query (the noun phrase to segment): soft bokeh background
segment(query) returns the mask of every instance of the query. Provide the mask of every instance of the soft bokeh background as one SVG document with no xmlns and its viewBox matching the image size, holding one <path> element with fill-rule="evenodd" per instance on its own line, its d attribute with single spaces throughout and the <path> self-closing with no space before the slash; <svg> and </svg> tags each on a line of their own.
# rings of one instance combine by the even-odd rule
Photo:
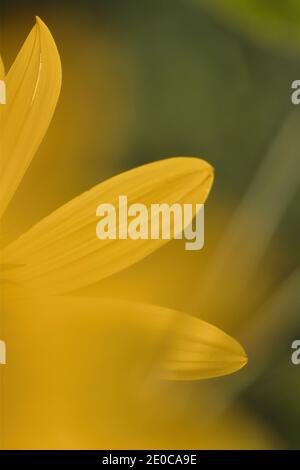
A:
<svg viewBox="0 0 300 470">
<path fill-rule="evenodd" d="M 179 241 L 173 242 L 131 268 L 85 290 L 89 294 L 150 302 L 187 311 L 217 325 L 240 340 L 249 354 L 249 366 L 232 377 L 181 385 L 186 400 L 192 400 L 198 410 L 200 420 L 207 420 L 213 431 L 208 443 L 199 443 L 199 447 L 277 447 L 300 448 L 300 369 L 291 364 L 291 342 L 300 337 L 300 252 L 299 248 L 300 158 L 300 110 L 291 104 L 291 82 L 300 78 L 300 9 L 298 0 L 261 0 L 241 2 L 237 0 L 114 0 L 56 1 L 46 2 L 13 0 L 1 6 L 1 49 L 6 67 L 10 65 L 38 15 L 48 24 L 60 52 L 63 69 L 63 89 L 53 122 L 5 217 L 2 232 L 8 241 L 61 204 L 107 177 L 137 165 L 174 155 L 196 155 L 207 159 L 216 168 L 216 180 L 206 208 L 206 240 L 204 250 L 198 253 L 185 251 Z M 229 416 L 231 435 L 221 425 L 224 416 Z"/>
</svg>

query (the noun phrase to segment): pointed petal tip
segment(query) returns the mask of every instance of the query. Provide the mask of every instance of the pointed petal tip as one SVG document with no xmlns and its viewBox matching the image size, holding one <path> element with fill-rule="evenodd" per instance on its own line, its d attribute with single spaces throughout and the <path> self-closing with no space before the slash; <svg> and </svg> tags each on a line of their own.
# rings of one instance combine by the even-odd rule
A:
<svg viewBox="0 0 300 470">
<path fill-rule="evenodd" d="M 190 166 L 190 168 L 196 171 L 200 171 L 198 170 L 204 171 L 205 169 L 209 175 L 213 175 L 214 173 L 214 167 L 207 161 L 199 157 L 195 156 L 178 156 L 174 157 L 170 157 L 170 159 L 176 160 L 179 162 L 181 161 L 186 163 L 186 164 Z"/>
<path fill-rule="evenodd" d="M 204 181 L 206 181 L 209 189 L 210 190 L 212 186 L 214 179 L 215 170 L 213 166 L 207 161 L 199 157 L 191 156 L 193 157 L 177 157 L 179 158 L 183 158 L 188 161 L 189 166 L 190 164 L 191 170 L 200 175 L 205 175 L 204 177 Z"/>
<path fill-rule="evenodd" d="M 38 28 L 40 32 L 41 31 L 42 31 L 49 36 L 49 39 L 51 36 L 51 39 L 54 43 L 54 39 L 49 28 L 45 22 L 38 16 L 35 16 L 35 23 L 34 27 Z"/>
<path fill-rule="evenodd" d="M 195 317 L 185 316 L 186 320 L 178 324 L 176 328 L 175 340 L 171 348 L 168 352 L 162 364 L 161 373 L 162 378 L 166 380 L 173 380 L 178 381 L 187 380 L 191 381 L 209 379 L 232 374 L 243 368 L 248 363 L 248 358 L 244 349 L 237 340 L 218 328 Z"/>
<path fill-rule="evenodd" d="M 235 349 L 234 354 L 232 358 L 232 363 L 227 364 L 229 365 L 228 370 L 224 375 L 228 375 L 237 372 L 246 366 L 248 362 L 248 357 L 242 345 L 237 340 L 230 336 L 231 341 L 235 343 Z"/>
<path fill-rule="evenodd" d="M 197 180 L 199 185 L 205 183 L 207 190 L 205 200 L 208 195 L 210 191 L 214 181 L 214 175 L 215 171 L 213 166 L 205 160 L 199 157 L 193 156 L 176 156 L 174 157 L 170 157 L 166 160 L 169 160 L 174 166 L 182 167 L 182 170 L 192 174 L 192 175 L 196 177 L 195 183 Z M 161 160 L 156 163 L 162 163 L 166 161 L 163 160 Z"/>
<path fill-rule="evenodd" d="M 60 76 L 61 74 L 61 65 L 60 56 L 55 42 L 51 32 L 47 25 L 40 17 L 36 15 L 35 18 L 36 24 L 35 22 L 35 27 L 37 27 L 40 31 L 44 33 L 47 38 L 51 43 L 51 48 L 55 51 L 57 66 L 59 66 L 60 72 Z"/>
<path fill-rule="evenodd" d="M 241 355 L 240 361 L 241 359 L 241 367 L 239 368 L 242 368 L 246 366 L 248 364 L 249 360 L 249 359 L 247 355 L 243 349 L 244 353 L 242 357 Z"/>
<path fill-rule="evenodd" d="M 231 362 L 226 364 L 225 368 L 221 367 L 211 368 L 210 370 L 205 368 L 206 369 L 197 370 L 190 366 L 186 367 L 186 365 L 181 368 L 181 364 L 175 364 L 170 366 L 170 363 L 160 371 L 160 376 L 162 380 L 171 381 L 196 381 L 205 380 L 222 377 L 236 373 L 246 366 L 248 362 L 248 356 L 238 356 Z"/>
<path fill-rule="evenodd" d="M 238 350 L 239 348 L 240 353 L 236 355 L 237 359 L 237 360 L 240 364 L 240 368 L 244 367 L 248 362 L 248 357 L 246 352 L 242 345 L 236 340 L 235 341 L 237 345 Z"/>
<path fill-rule="evenodd" d="M 228 373 L 233 373 L 238 371 L 245 367 L 246 366 L 248 362 L 248 358 L 245 352 L 244 351 L 243 355 L 239 356 L 236 357 L 236 361 L 233 366 L 232 369 L 232 371 Z"/>
<path fill-rule="evenodd" d="M 47 27 L 46 25 L 41 18 L 37 15 L 35 17 L 36 25 L 40 27 L 42 26 Z"/>
</svg>

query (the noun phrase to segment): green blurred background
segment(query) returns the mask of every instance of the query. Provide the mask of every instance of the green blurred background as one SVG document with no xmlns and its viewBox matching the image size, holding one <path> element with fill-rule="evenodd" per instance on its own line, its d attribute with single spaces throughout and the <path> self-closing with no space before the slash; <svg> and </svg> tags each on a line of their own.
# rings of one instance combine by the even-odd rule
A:
<svg viewBox="0 0 300 470">
<path fill-rule="evenodd" d="M 300 216 L 300 110 L 291 104 L 291 83 L 300 77 L 300 3 L 296 0 L 162 0 L 87 0 L 83 1 L 52 0 L 48 2 L 10 0 L 1 5 L 1 47 L 5 64 L 10 65 L 37 15 L 47 23 L 59 48 L 63 67 L 63 86 L 61 99 L 51 128 L 14 200 L 4 223 L 9 225 L 12 212 L 18 208 L 20 233 L 59 205 L 107 177 L 137 165 L 173 155 L 195 155 L 207 159 L 216 168 L 216 181 L 206 209 L 206 244 L 190 271 L 196 279 L 198 269 L 201 283 L 218 244 L 232 219 L 234 228 L 240 224 L 239 241 L 228 255 L 232 274 L 232 284 L 227 288 L 221 275 L 224 292 L 218 303 L 219 283 L 214 287 L 212 306 L 198 311 L 196 280 L 193 293 L 184 287 L 183 260 L 179 257 L 173 280 L 160 297 L 152 297 L 160 303 L 184 308 L 242 338 L 248 334 L 257 337 L 248 346 L 250 361 L 252 348 L 255 373 L 263 363 L 262 371 L 240 387 L 237 378 L 194 385 L 194 394 L 206 387 L 222 395 L 222 390 L 237 387 L 238 392 L 232 397 L 261 419 L 276 435 L 281 447 L 300 448 L 300 369 L 290 363 L 291 343 L 300 336 L 299 262 Z M 250 260 L 253 246 L 257 247 L 262 236 L 270 227 L 270 232 L 254 274 L 235 295 L 236 280 L 243 276 L 248 264 L 234 268 L 234 264 L 244 258 Z M 272 301 L 278 309 L 274 322 L 271 313 L 265 323 L 259 319 L 259 311 L 265 312 L 265 305 Z M 291 290 L 282 304 L 278 292 L 294 271 Z M 41 197 L 41 186 L 33 185 L 41 171 L 48 173 L 43 188 L 43 204 L 36 203 Z M 183 284 L 185 300 L 174 300 L 174 282 Z M 129 282 L 131 270 L 120 281 Z M 268 204 L 262 205 L 263 197 L 268 197 Z M 278 213 L 277 223 L 271 218 Z M 250 212 L 248 221 L 244 208 Z M 252 193 L 247 192 L 253 181 Z M 210 313 L 215 307 L 219 314 Z"/>
</svg>

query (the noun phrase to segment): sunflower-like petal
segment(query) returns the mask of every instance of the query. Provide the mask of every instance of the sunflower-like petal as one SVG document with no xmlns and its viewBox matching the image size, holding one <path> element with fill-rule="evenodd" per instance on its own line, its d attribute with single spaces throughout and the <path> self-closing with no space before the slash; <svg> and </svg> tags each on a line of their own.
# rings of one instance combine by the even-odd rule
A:
<svg viewBox="0 0 300 470">
<path fill-rule="evenodd" d="M 245 352 L 238 342 L 217 328 L 197 318 L 175 310 L 159 306 L 129 301 L 73 296 L 47 296 L 8 284 L 3 287 L 3 303 L 5 312 L 1 326 L 1 333 L 11 345 L 11 361 L 26 361 L 31 372 L 36 363 L 40 361 L 39 356 L 52 362 L 59 376 L 59 363 L 62 367 L 61 378 L 84 380 L 77 373 L 84 370 L 84 364 L 89 364 L 86 373 L 89 381 L 101 374 L 101 388 L 106 382 L 109 389 L 113 384 L 119 394 L 118 384 L 130 388 L 139 387 L 149 376 L 166 379 L 202 379 L 231 373 L 242 367 L 247 361 Z M 17 336 L 20 331 L 25 337 L 17 339 L 15 348 L 12 340 Z M 27 354 L 20 346 L 24 341 L 27 345 Z M 77 390 L 80 384 L 72 383 L 72 391 Z M 19 349 L 26 357 L 17 357 Z M 16 318 L 14 322 L 9 321 L 12 316 Z M 96 394 L 101 394 L 102 387 Z M 94 389 L 92 382 L 89 388 Z"/>
<path fill-rule="evenodd" d="M 96 208 L 101 203 L 110 203 L 118 207 L 118 195 L 127 195 L 129 205 L 136 202 L 145 204 L 148 208 L 152 203 L 192 203 L 195 210 L 195 203 L 204 203 L 213 182 L 213 169 L 207 162 L 197 158 L 179 157 L 168 159 L 139 167 L 110 179 L 100 184 L 66 204 L 44 219 L 5 249 L 2 263 L 24 265 L 10 274 L 11 280 L 32 284 L 46 288 L 50 293 L 64 293 L 96 282 L 137 262 L 164 244 L 167 240 L 137 239 L 99 240 L 96 235 L 96 227 L 98 220 L 96 216 Z"/>
<path fill-rule="evenodd" d="M 48 127 L 54 112 L 60 91 L 61 83 L 61 66 L 57 48 L 47 26 L 37 17 L 36 24 L 31 31 L 6 77 L 6 104 L 0 107 L 0 145 L 1 149 L 0 168 L 0 218 L 7 207 L 42 140 Z"/>
<path fill-rule="evenodd" d="M 4 337 L 9 345 L 9 360 L 4 369 L 0 368 L 2 414 L 1 419 L 3 448 L 20 448 L 65 445 L 61 435 L 62 429 L 70 430 L 81 439 L 81 446 L 118 446 L 118 437 L 126 438 L 128 432 L 132 433 L 139 422 L 144 430 L 153 419 L 153 414 L 160 417 L 153 432 L 170 433 L 170 416 L 163 418 L 164 410 L 170 399 L 168 393 L 173 384 L 160 379 L 162 375 L 168 378 L 186 378 L 181 359 L 186 361 L 186 351 L 204 349 L 197 361 L 194 355 L 189 371 L 196 378 L 205 378 L 217 374 L 233 372 L 245 358 L 242 348 L 231 338 L 219 330 L 203 322 L 176 311 L 153 305 L 104 299 L 65 296 L 45 297 L 36 292 L 6 284 L 2 288 L 3 307 L 0 328 L 0 337 Z M 167 356 L 176 354 L 177 364 L 167 362 Z M 117 438 L 116 432 L 121 426 L 121 432 Z M 133 442 L 139 442 L 137 433 Z M 225 363 L 229 354 L 231 361 Z M 172 389 L 172 398 L 177 392 Z M 179 347 L 184 340 L 184 348 Z M 211 370 L 206 366 L 211 363 Z M 191 335 L 187 334 L 192 327 Z"/>
<path fill-rule="evenodd" d="M 3 61 L 1 55 L 0 58 L 0 80 L 4 80 L 5 75 L 5 71 Z"/>
<path fill-rule="evenodd" d="M 178 314 L 173 329 L 173 339 L 163 364 L 163 375 L 166 379 L 177 380 L 193 380 L 206 379 L 230 374 L 242 368 L 247 362 L 247 357 L 245 351 L 237 341 L 216 327 L 197 318 L 184 314 Z"/>
<path fill-rule="evenodd" d="M 85 327 L 91 330 L 87 338 L 90 349 L 91 345 L 90 339 L 94 335 L 95 342 L 95 358 L 100 355 L 96 351 L 101 343 L 101 348 L 105 347 L 114 352 L 119 369 L 124 375 L 122 384 L 127 381 L 125 377 L 129 378 L 130 384 L 133 377 L 132 370 L 145 377 L 149 374 L 168 380 L 206 379 L 230 374 L 242 368 L 247 362 L 247 356 L 241 345 L 234 339 L 216 327 L 197 318 L 179 311 L 158 306 L 135 302 L 107 299 L 99 299 L 80 297 L 62 297 L 53 302 L 57 304 L 56 311 L 62 310 L 70 316 L 69 329 L 70 336 L 69 341 L 77 345 Z M 112 363 L 108 362 L 102 369 L 108 369 L 110 375 Z M 102 357 L 107 357 L 107 353 L 103 350 Z M 82 318 L 86 319 L 83 327 Z M 137 384 L 142 378 L 137 377 Z M 65 332 L 62 336 L 66 342 Z"/>
</svg>

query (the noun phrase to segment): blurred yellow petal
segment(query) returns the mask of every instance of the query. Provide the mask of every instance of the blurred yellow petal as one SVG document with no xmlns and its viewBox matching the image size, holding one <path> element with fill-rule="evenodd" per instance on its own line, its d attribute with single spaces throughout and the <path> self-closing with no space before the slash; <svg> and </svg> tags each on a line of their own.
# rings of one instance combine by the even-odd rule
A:
<svg viewBox="0 0 300 470">
<path fill-rule="evenodd" d="M 131 445 L 139 445 L 142 439 L 147 439 L 150 422 L 155 436 L 159 432 L 164 437 L 163 441 L 169 436 L 171 446 L 179 429 L 168 430 L 175 414 L 181 415 L 180 407 L 174 405 L 178 391 L 176 384 L 161 379 L 161 368 L 166 371 L 165 357 L 172 351 L 178 357 L 201 343 L 210 344 L 214 359 L 224 365 L 224 356 L 230 352 L 240 354 L 240 349 L 233 340 L 217 329 L 189 316 L 173 310 L 139 303 L 76 297 L 44 297 L 38 293 L 5 284 L 2 289 L 2 312 L 0 328 L 0 337 L 5 337 L 8 346 L 8 360 L 5 368 L 0 368 L 2 414 L 1 418 L 2 436 L 1 445 L 5 448 L 66 446 L 66 440 L 61 434 L 65 429 L 82 438 L 81 446 L 116 446 L 131 434 Z M 190 340 L 186 337 L 190 327 L 194 330 Z M 185 342 L 184 349 L 176 351 L 177 345 L 181 345 L 181 341 Z M 141 436 L 135 432 L 135 424 L 141 429 Z M 194 363 L 199 375 L 201 365 Z M 193 433 L 186 435 L 187 443 Z"/>
<path fill-rule="evenodd" d="M 1 153 L 0 166 L 0 217 L 6 209 L 44 136 L 53 115 L 61 87 L 61 66 L 57 48 L 47 26 L 37 17 L 36 24 L 31 31 L 6 77 L 6 105 L 0 107 L 0 127 L 1 131 L 0 140 Z"/>
<path fill-rule="evenodd" d="M 206 161 L 196 158 L 178 157 L 160 161 L 139 167 L 114 177 L 100 184 L 66 204 L 44 219 L 4 250 L 3 263 L 25 265 L 10 273 L 11 280 L 40 286 L 52 293 L 64 293 L 91 284 L 123 269 L 142 259 L 167 242 L 167 240 L 131 240 L 99 240 L 96 235 L 96 227 L 98 220 L 96 216 L 96 208 L 101 203 L 111 203 L 118 208 L 118 195 L 127 195 L 129 205 L 137 201 L 149 207 L 151 203 L 185 203 L 196 204 L 204 203 L 211 187 L 213 179 L 213 169 Z"/>
<path fill-rule="evenodd" d="M 242 368 L 247 362 L 247 357 L 245 351 L 237 341 L 219 329 L 212 325 L 189 315 L 183 314 L 178 315 L 177 321 L 173 327 L 173 343 L 171 348 L 164 363 L 164 374 L 165 378 L 177 380 L 194 380 L 205 379 L 230 374 Z"/>
</svg>

